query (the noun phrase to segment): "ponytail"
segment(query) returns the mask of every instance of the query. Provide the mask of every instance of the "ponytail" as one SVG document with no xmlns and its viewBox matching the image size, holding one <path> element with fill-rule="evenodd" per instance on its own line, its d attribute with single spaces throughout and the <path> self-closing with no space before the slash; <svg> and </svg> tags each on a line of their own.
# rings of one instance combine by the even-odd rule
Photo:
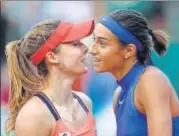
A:
<svg viewBox="0 0 179 136">
<path fill-rule="evenodd" d="M 56 29 L 58 26 L 60 22 L 59 20 L 48 20 L 40 23 L 29 31 L 26 35 L 25 35 L 23 40 L 17 41 L 12 42 L 7 45 L 6 50 L 7 62 L 10 79 L 10 87 L 8 105 L 9 109 L 9 113 L 8 118 L 6 122 L 6 135 L 9 136 L 9 132 L 15 129 L 15 124 L 17 116 L 22 107 L 33 95 L 34 91 L 38 91 L 43 90 L 46 84 L 46 76 L 48 72 L 48 69 L 46 65 L 45 60 L 41 62 L 38 66 L 34 66 L 29 59 L 29 57 L 37 51 L 46 41 L 45 39 L 48 39 Z"/>
<path fill-rule="evenodd" d="M 155 50 L 159 56 L 163 56 L 167 50 L 168 46 L 168 36 L 165 32 L 158 30 L 154 30 L 156 31 L 149 30 L 149 32 L 153 39 L 154 45 L 155 46 L 153 46 Z"/>
<path fill-rule="evenodd" d="M 38 76 L 35 71 L 33 67 L 32 69 L 30 62 L 29 61 L 21 51 L 22 50 L 18 47 L 21 43 L 21 41 L 15 41 L 10 43 L 9 43 L 6 48 L 6 52 L 8 69 L 9 74 L 10 78 L 10 84 L 9 99 L 8 103 L 9 113 L 8 118 L 6 122 L 6 135 L 9 135 L 9 132 L 15 129 L 15 124 L 16 118 L 22 106 L 32 97 L 33 93 L 33 89 L 37 89 L 40 84 L 40 82 L 38 85 Z"/>
</svg>

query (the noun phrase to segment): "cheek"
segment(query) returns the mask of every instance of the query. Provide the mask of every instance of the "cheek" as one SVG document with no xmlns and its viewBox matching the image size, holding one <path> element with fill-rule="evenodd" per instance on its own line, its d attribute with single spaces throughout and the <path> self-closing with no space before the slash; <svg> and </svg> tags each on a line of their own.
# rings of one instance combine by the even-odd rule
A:
<svg viewBox="0 0 179 136">
<path fill-rule="evenodd" d="M 103 56 L 102 55 L 102 59 L 103 69 L 110 70 L 114 68 L 118 67 L 122 64 L 123 60 L 121 55 L 120 52 L 112 51 L 108 52 L 105 52 Z"/>
<path fill-rule="evenodd" d="M 111 69 L 118 66 L 118 64 L 119 66 L 122 60 L 120 56 L 118 55 L 113 54 L 113 55 L 108 56 L 110 57 L 105 58 L 104 62 L 103 60 L 104 64 L 105 69 L 106 68 Z"/>
<path fill-rule="evenodd" d="M 62 63 L 64 63 L 65 66 L 70 67 L 68 66 L 73 66 L 78 63 L 78 62 L 81 58 L 82 53 L 80 52 L 82 51 L 77 50 L 73 51 L 75 50 L 67 52 L 64 53 L 61 53 L 61 55 L 60 59 Z"/>
</svg>

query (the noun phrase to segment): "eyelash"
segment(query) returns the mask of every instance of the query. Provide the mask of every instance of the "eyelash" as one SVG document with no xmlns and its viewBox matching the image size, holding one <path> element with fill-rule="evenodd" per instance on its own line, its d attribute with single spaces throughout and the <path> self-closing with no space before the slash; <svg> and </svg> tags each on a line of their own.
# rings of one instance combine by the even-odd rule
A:
<svg viewBox="0 0 179 136">
<path fill-rule="evenodd" d="M 101 41 L 100 42 L 101 47 L 105 47 L 107 44 L 105 42 Z"/>
<path fill-rule="evenodd" d="M 96 39 L 97 38 L 93 37 L 93 41 L 96 41 Z"/>
<path fill-rule="evenodd" d="M 73 43 L 73 46 L 80 46 L 80 43 Z"/>
</svg>

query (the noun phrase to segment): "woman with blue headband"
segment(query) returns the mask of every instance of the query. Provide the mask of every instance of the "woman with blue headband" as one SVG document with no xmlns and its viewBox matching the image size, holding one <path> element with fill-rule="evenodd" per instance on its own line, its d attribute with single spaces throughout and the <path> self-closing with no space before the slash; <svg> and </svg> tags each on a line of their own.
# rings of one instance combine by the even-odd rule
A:
<svg viewBox="0 0 179 136">
<path fill-rule="evenodd" d="M 93 56 L 93 63 L 95 71 L 99 73 L 105 72 L 109 72 L 117 79 L 117 83 L 119 86 L 116 90 L 114 97 L 114 110 L 116 118 L 117 130 L 117 136 L 179 136 L 179 100 L 170 82 L 164 73 L 153 65 L 151 59 L 151 48 L 154 48 L 158 55 L 162 56 L 167 49 L 168 40 L 167 39 L 167 35 L 162 31 L 156 31 L 149 28 L 147 21 L 141 13 L 129 10 L 121 10 L 110 13 L 108 16 L 103 17 L 97 25 L 94 31 L 95 37 L 95 42 L 92 46 L 90 51 Z"/>
</svg>

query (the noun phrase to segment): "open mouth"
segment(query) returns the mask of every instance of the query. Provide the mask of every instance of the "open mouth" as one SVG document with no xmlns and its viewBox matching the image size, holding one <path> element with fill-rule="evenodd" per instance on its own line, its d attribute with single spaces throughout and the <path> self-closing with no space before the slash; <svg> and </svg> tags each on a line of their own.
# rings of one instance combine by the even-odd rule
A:
<svg viewBox="0 0 179 136">
<path fill-rule="evenodd" d="M 101 60 L 99 59 L 94 58 L 93 61 L 93 65 L 99 65 L 101 62 Z"/>
<path fill-rule="evenodd" d="M 87 58 L 86 57 L 82 59 L 81 62 L 87 64 Z"/>
<path fill-rule="evenodd" d="M 84 58 L 80 61 L 85 62 L 86 62 L 86 58 Z"/>
<path fill-rule="evenodd" d="M 93 62 L 100 62 L 102 60 L 95 58 L 94 57 Z"/>
</svg>

